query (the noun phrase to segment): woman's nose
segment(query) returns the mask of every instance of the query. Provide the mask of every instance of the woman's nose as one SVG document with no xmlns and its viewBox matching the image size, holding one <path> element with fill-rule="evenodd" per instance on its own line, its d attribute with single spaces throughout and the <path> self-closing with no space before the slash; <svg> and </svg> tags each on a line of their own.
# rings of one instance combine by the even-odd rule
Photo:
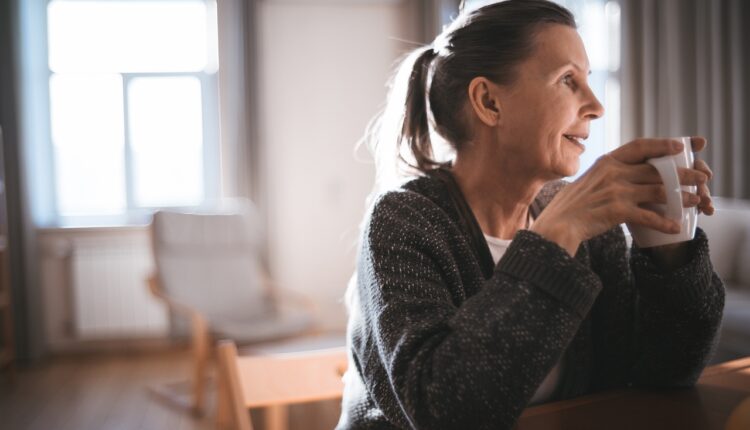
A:
<svg viewBox="0 0 750 430">
<path fill-rule="evenodd" d="M 586 102 L 582 109 L 582 115 L 584 118 L 592 120 L 597 119 L 603 116 L 605 110 L 603 106 L 594 94 L 592 90 L 589 87 L 586 96 Z"/>
</svg>

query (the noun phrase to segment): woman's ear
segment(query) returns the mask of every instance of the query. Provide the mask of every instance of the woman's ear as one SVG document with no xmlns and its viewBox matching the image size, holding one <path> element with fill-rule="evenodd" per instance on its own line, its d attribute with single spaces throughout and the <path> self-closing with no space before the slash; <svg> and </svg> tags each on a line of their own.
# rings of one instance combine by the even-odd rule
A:
<svg viewBox="0 0 750 430">
<path fill-rule="evenodd" d="M 485 77 L 476 77 L 469 83 L 468 92 L 469 102 L 475 115 L 485 124 L 489 126 L 494 126 L 498 124 L 501 118 L 501 110 L 498 86 Z"/>
</svg>

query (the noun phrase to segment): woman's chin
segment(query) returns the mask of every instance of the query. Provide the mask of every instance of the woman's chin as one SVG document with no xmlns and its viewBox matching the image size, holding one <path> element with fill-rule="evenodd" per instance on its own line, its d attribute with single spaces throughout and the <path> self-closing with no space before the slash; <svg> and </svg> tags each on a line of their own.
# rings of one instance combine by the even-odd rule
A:
<svg viewBox="0 0 750 430">
<path fill-rule="evenodd" d="M 570 160 L 566 163 L 560 166 L 557 170 L 557 174 L 560 178 L 573 176 L 577 173 L 580 167 L 580 162 L 577 156 L 574 160 Z"/>
</svg>

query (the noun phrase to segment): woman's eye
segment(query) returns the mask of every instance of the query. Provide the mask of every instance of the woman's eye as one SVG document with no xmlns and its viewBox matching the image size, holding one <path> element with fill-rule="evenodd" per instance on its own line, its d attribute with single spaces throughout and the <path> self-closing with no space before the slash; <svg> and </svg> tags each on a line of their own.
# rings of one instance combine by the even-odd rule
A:
<svg viewBox="0 0 750 430">
<path fill-rule="evenodd" d="M 563 84 L 571 86 L 573 83 L 573 79 L 572 75 L 565 75 L 561 80 Z"/>
</svg>

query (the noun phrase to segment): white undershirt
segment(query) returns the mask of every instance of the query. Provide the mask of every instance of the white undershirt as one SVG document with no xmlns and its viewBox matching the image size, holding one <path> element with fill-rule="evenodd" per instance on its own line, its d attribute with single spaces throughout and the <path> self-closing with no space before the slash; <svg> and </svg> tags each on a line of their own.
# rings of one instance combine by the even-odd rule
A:
<svg viewBox="0 0 750 430">
<path fill-rule="evenodd" d="M 531 400 L 530 405 L 542 403 L 549 401 L 560 381 L 561 365 L 559 361 L 549 373 L 538 388 Z M 495 264 L 500 260 L 513 240 L 501 239 L 483 234 L 486 240 Z"/>
</svg>

